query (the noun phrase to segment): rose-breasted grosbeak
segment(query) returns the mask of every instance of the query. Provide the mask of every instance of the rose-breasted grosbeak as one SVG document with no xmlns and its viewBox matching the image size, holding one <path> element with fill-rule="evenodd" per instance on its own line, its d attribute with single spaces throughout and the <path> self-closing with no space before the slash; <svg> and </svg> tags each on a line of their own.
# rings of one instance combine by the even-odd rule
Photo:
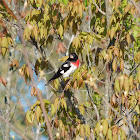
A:
<svg viewBox="0 0 140 140">
<path fill-rule="evenodd" d="M 69 57 L 61 66 L 55 74 L 48 82 L 48 83 L 53 80 L 57 79 L 58 77 L 63 76 L 63 78 L 68 77 L 73 73 L 75 72 L 75 71 L 79 66 L 79 61 L 78 57 L 76 53 L 71 53 L 70 52 Z"/>
</svg>

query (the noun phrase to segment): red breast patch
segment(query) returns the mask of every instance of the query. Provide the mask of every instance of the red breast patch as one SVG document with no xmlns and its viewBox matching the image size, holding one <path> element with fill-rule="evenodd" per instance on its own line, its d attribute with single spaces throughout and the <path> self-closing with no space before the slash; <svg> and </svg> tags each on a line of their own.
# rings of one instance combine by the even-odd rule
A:
<svg viewBox="0 0 140 140">
<path fill-rule="evenodd" d="M 77 66 L 78 69 L 79 65 L 79 59 L 75 62 L 70 62 L 74 65 Z"/>
</svg>

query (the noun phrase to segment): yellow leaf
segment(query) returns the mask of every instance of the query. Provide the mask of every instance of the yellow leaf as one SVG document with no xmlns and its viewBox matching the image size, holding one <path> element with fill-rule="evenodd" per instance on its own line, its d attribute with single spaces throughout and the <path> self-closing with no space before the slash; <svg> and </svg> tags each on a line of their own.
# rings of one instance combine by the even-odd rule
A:
<svg viewBox="0 0 140 140">
<path fill-rule="evenodd" d="M 79 109 L 82 115 L 86 114 L 85 113 L 85 109 L 82 103 L 81 105 L 80 103 L 79 108 Z"/>
<path fill-rule="evenodd" d="M 61 38 L 63 34 L 63 27 L 60 23 L 60 25 L 58 29 L 58 33 L 60 36 Z"/>
<path fill-rule="evenodd" d="M 86 125 L 82 124 L 80 127 L 80 133 L 83 137 L 85 133 L 84 126 Z"/>
<path fill-rule="evenodd" d="M 65 108 L 66 111 L 67 109 L 67 105 L 65 99 L 62 98 L 61 101 L 61 106 Z"/>
<path fill-rule="evenodd" d="M 124 75 L 123 75 L 119 77 L 120 89 L 122 90 L 124 83 Z"/>
<path fill-rule="evenodd" d="M 8 49 L 8 41 L 6 37 L 2 37 L 2 41 L 1 44 L 2 48 L 4 48 Z"/>
<path fill-rule="evenodd" d="M 58 106 L 59 102 L 59 98 L 56 98 L 54 102 L 55 113 L 56 112 L 58 108 L 59 111 L 60 106 Z"/>
<path fill-rule="evenodd" d="M 95 127 L 95 131 L 98 136 L 100 129 L 100 122 L 97 122 L 96 126 Z"/>
<path fill-rule="evenodd" d="M 49 105 L 51 102 L 49 100 L 45 99 L 43 99 L 43 103 L 46 105 Z"/>
<path fill-rule="evenodd" d="M 127 75 L 124 80 L 124 89 L 127 93 L 129 90 L 129 81 Z"/>
<path fill-rule="evenodd" d="M 75 47 L 76 48 L 80 46 L 80 41 L 78 37 L 75 37 L 73 40 L 72 44 L 74 48 Z"/>
<path fill-rule="evenodd" d="M 51 104 L 51 115 L 53 115 L 54 117 L 55 112 L 55 108 L 53 104 Z"/>
<path fill-rule="evenodd" d="M 37 120 L 39 123 L 39 119 L 42 114 L 42 112 L 40 106 L 37 106 L 35 112 Z"/>
<path fill-rule="evenodd" d="M 133 77 L 132 74 L 129 78 L 129 83 L 131 91 L 132 91 L 133 87 Z"/>
<path fill-rule="evenodd" d="M 23 35 L 24 39 L 29 40 L 30 36 L 29 28 L 27 26 L 24 30 L 24 31 Z"/>
<path fill-rule="evenodd" d="M 33 34 L 35 38 L 36 41 L 38 37 L 38 27 L 35 25 L 33 29 Z"/>
<path fill-rule="evenodd" d="M 37 0 L 37 7 L 41 7 L 42 5 L 42 0 Z"/>
<path fill-rule="evenodd" d="M 27 110 L 26 115 L 26 119 L 27 123 L 31 124 L 32 125 L 35 115 L 35 113 L 31 111 Z"/>
<path fill-rule="evenodd" d="M 137 75 L 139 83 L 140 85 L 140 67 L 137 74 Z"/>
<path fill-rule="evenodd" d="M 90 135 L 90 126 L 88 125 L 85 126 L 86 136 L 89 137 Z"/>
<path fill-rule="evenodd" d="M 129 32 L 126 36 L 126 37 L 128 44 L 128 46 L 131 42 L 131 38 Z"/>
<path fill-rule="evenodd" d="M 118 140 L 118 135 L 116 134 L 117 135 L 113 135 L 112 140 Z"/>
<path fill-rule="evenodd" d="M 103 128 L 103 132 L 104 136 L 106 136 L 108 129 L 108 121 L 106 120 L 104 120 L 102 124 Z"/>
<path fill-rule="evenodd" d="M 90 45 L 91 44 L 93 43 L 93 39 L 91 35 L 88 35 L 87 37 L 87 41 Z"/>
<path fill-rule="evenodd" d="M 39 31 L 40 31 L 40 37 L 43 38 L 44 36 L 44 29 L 42 25 Z"/>
<path fill-rule="evenodd" d="M 2 47 L 1 50 L 1 54 L 2 52 L 3 58 L 5 56 L 7 49 Z"/>
<path fill-rule="evenodd" d="M 57 61 L 60 61 L 65 62 L 69 57 L 70 56 L 65 56 L 61 58 Z"/>
<path fill-rule="evenodd" d="M 82 17 L 83 13 L 83 6 L 84 5 L 80 4 L 78 9 L 80 17 Z"/>
<path fill-rule="evenodd" d="M 124 68 L 124 61 L 125 60 L 121 59 L 120 66 L 120 70 L 122 70 L 123 72 Z"/>
<path fill-rule="evenodd" d="M 113 71 L 115 72 L 117 70 L 117 66 L 116 59 L 114 59 L 112 65 Z"/>
<path fill-rule="evenodd" d="M 112 27 L 110 31 L 110 38 L 112 39 L 114 37 L 115 33 L 115 27 Z"/>
<path fill-rule="evenodd" d="M 126 135 L 124 131 L 125 130 L 121 130 L 121 135 L 120 133 L 121 139 L 122 140 L 126 140 Z"/>
<path fill-rule="evenodd" d="M 112 140 L 112 132 L 110 128 L 109 127 L 107 136 L 109 140 Z"/>
<path fill-rule="evenodd" d="M 9 45 L 13 43 L 13 39 L 11 37 L 7 37 L 7 40 Z"/>
</svg>

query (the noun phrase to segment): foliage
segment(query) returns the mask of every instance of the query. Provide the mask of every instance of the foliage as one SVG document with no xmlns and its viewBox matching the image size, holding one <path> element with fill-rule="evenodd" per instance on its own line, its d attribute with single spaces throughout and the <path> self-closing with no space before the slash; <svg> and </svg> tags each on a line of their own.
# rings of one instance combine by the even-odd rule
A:
<svg viewBox="0 0 140 140">
<path fill-rule="evenodd" d="M 69 78 L 63 79 L 67 82 L 63 92 L 59 80 L 54 80 L 51 84 L 51 88 L 47 87 L 49 93 L 54 92 L 52 99 L 42 99 L 52 128 L 53 137 L 60 139 L 90 138 L 105 139 L 109 140 L 121 138 L 123 140 L 129 137 L 137 138 L 139 123 L 139 116 L 140 112 L 139 108 L 140 100 L 140 92 L 139 88 L 140 84 L 140 56 L 140 52 L 139 48 L 140 44 L 140 32 L 139 23 L 140 19 L 138 15 L 139 11 L 135 6 L 135 5 L 126 0 L 110 0 L 111 10 L 112 12 L 109 21 L 109 25 L 107 25 L 107 16 L 101 13 L 100 10 L 106 12 L 105 0 L 96 1 L 97 6 L 95 5 L 94 0 L 54 0 L 50 1 L 36 0 L 28 0 L 28 3 L 24 3 L 24 10 L 20 13 L 23 23 L 23 37 L 28 49 L 36 50 L 32 44 L 36 45 L 37 55 L 28 52 L 29 58 L 32 63 L 32 67 L 31 72 L 36 75 L 38 80 L 36 83 L 45 78 L 45 80 L 50 78 L 50 75 L 44 74 L 50 72 L 50 69 L 55 69 L 53 63 L 57 63 L 58 60 L 56 54 L 64 56 L 59 59 L 59 63 L 67 59 L 67 57 L 63 55 L 69 52 L 76 52 L 81 60 L 81 66 L 71 75 L 74 79 L 67 81 Z M 0 53 L 2 62 L 5 58 L 7 62 L 10 57 L 11 50 L 14 49 L 14 55 L 17 55 L 17 52 L 23 54 L 24 45 L 18 46 L 16 40 L 17 35 L 20 39 L 19 27 L 14 27 L 19 29 L 17 31 L 13 30 L 13 26 L 17 21 L 15 12 L 8 8 L 8 5 L 3 2 L 0 6 L 0 19 L 0 28 L 1 32 L 0 37 Z M 26 122 L 30 125 L 35 125 L 35 122 L 41 123 L 42 129 L 47 132 L 47 130 L 43 127 L 46 125 L 40 102 L 38 99 L 26 113 Z M 15 57 L 9 64 L 10 70 L 18 72 L 16 74 L 21 76 L 26 85 L 30 86 L 31 80 L 30 69 L 24 60 L 21 61 Z M 69 90 L 71 94 L 76 96 L 74 101 L 78 104 L 79 111 L 86 121 L 86 123 L 82 124 L 75 110 L 69 105 L 68 98 L 64 94 L 64 90 Z M 108 102 L 110 103 L 108 116 L 106 119 L 104 106 L 108 106 L 103 100 L 105 96 L 106 92 L 105 88 L 107 83 L 105 82 L 107 75 L 110 75 L 110 91 Z M 37 96 L 37 93 L 42 94 L 41 89 L 31 86 L 31 95 Z M 1 73 L 0 81 L 5 87 L 7 86 L 6 75 Z M 134 133 L 132 134 L 126 130 L 130 129 Z M 101 120 L 98 120 L 97 113 L 99 114 Z M 89 89 L 86 88 L 85 84 L 87 84 Z M 45 51 L 46 57 L 43 56 Z M 82 91 L 86 91 L 83 95 Z M 60 91 L 61 95 L 57 93 Z"/>
</svg>

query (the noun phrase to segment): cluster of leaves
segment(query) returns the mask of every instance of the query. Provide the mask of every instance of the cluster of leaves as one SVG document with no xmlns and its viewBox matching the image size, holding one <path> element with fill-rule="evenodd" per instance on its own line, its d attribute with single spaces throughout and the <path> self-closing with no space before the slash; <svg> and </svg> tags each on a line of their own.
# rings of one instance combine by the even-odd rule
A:
<svg viewBox="0 0 140 140">
<path fill-rule="evenodd" d="M 95 133 L 99 138 L 103 139 L 107 138 L 105 139 L 110 140 L 114 139 L 112 140 L 117 140 L 119 136 L 122 140 L 126 140 L 126 136 L 125 131 L 116 125 L 110 126 L 109 125 L 108 121 L 106 120 L 99 120 L 101 121 L 97 123 L 95 127 Z"/>
<path fill-rule="evenodd" d="M 33 122 L 35 118 L 35 115 L 37 120 L 37 121 L 41 123 L 43 125 L 45 123 L 44 118 L 42 114 L 41 106 L 40 105 L 40 101 L 37 100 L 34 105 L 29 109 L 31 110 L 27 110 L 26 115 L 26 122 L 29 124 L 33 124 Z M 48 110 L 49 106 L 49 105 L 51 102 L 45 99 L 43 99 L 43 102 L 45 106 L 45 107 L 47 113 L 49 109 Z"/>
<path fill-rule="evenodd" d="M 136 73 L 130 73 L 131 75 L 122 74 L 125 68 L 125 63 L 128 62 L 133 66 L 129 70 L 134 69 L 135 63 L 139 64 L 140 58 L 139 60 L 140 53 L 138 48 L 140 45 L 139 41 L 140 37 L 139 33 L 140 31 L 139 27 L 136 23 L 140 20 L 134 17 L 138 12 L 134 5 L 129 3 L 127 0 L 118 0 L 108 1 L 111 5 L 113 14 L 110 19 L 109 25 L 108 26 L 106 16 L 102 14 L 92 0 L 70 0 L 72 1 L 64 0 L 55 0 L 51 1 L 47 0 L 46 3 L 42 0 L 29 0 L 27 5 L 33 7 L 26 14 L 25 20 L 26 24 L 23 34 L 25 41 L 30 41 L 31 37 L 45 48 L 48 44 L 53 42 L 56 36 L 62 41 L 58 46 L 57 53 L 64 52 L 66 51 L 62 43 L 64 39 L 66 31 L 71 31 L 75 36 L 70 46 L 69 51 L 76 51 L 78 55 L 82 57 L 85 64 L 80 67 L 73 75 L 73 80 L 66 85 L 66 90 L 75 91 L 81 89 L 85 89 L 85 82 L 89 87 L 91 89 L 98 88 L 94 72 L 98 71 L 99 62 L 103 62 L 105 66 L 107 62 L 111 63 L 111 70 L 113 70 L 112 83 L 111 87 L 114 87 L 111 95 L 111 105 L 120 113 L 122 113 L 121 105 L 126 109 L 137 112 L 132 115 L 133 120 L 132 122 L 135 126 L 138 126 L 138 118 L 139 110 L 138 106 L 140 97 L 139 94 L 140 74 L 140 70 L 136 69 Z M 126 139 L 126 135 L 123 129 L 117 125 L 112 120 L 118 118 L 111 110 L 109 114 L 112 123 L 108 123 L 109 121 L 105 119 L 97 123 L 95 127 L 91 128 L 92 124 L 86 125 L 80 123 L 75 113 L 67 104 L 65 98 L 56 98 L 52 104 L 47 100 L 43 100 L 44 103 L 51 123 L 59 132 L 64 139 L 68 133 L 75 138 L 78 134 L 82 137 L 90 137 L 92 131 L 97 138 L 108 139 L 117 139 L 120 135 L 121 139 Z M 13 39 L 7 32 L 8 28 L 1 18 L 6 18 L 10 21 L 11 18 L 16 19 L 8 8 L 8 13 L 0 13 L 0 21 L 2 29 L 2 33 L 0 35 L 0 53 L 4 57 L 9 48 L 9 46 L 13 44 Z M 44 124 L 44 119 L 39 101 L 36 102 L 26 114 L 26 119 L 29 124 L 33 124 L 35 116 L 42 125 Z M 44 70 L 49 63 L 40 58 L 36 60 L 34 72 L 41 77 L 44 76 Z M 30 80 L 29 67 L 24 63 L 21 68 L 19 68 L 19 74 L 22 76 L 26 83 Z M 91 113 L 94 109 L 90 101 L 79 104 L 79 109 L 82 115 L 86 116 L 87 109 L 90 109 Z M 15 59 L 10 63 L 10 68 L 18 68 L 20 63 Z M 105 12 L 105 2 L 101 0 L 102 1 L 96 1 L 97 5 L 100 4 L 100 8 Z M 84 21 L 90 23 L 88 31 L 82 31 Z M 59 88 L 59 81 L 55 80 L 52 85 L 57 91 Z M 109 38 L 116 41 L 107 48 L 107 42 Z M 0 81 L 4 86 L 8 83 L 3 76 L 1 76 Z M 36 96 L 36 90 L 33 86 L 30 93 Z M 128 54 L 133 54 L 133 61 L 128 59 Z M 0 4 L 0 10 L 5 11 L 4 6 Z M 93 99 L 96 99 L 97 95 L 93 95 Z M 86 14 L 90 11 L 92 16 Z M 67 58 L 66 57 L 61 59 L 63 60 Z"/>
</svg>

